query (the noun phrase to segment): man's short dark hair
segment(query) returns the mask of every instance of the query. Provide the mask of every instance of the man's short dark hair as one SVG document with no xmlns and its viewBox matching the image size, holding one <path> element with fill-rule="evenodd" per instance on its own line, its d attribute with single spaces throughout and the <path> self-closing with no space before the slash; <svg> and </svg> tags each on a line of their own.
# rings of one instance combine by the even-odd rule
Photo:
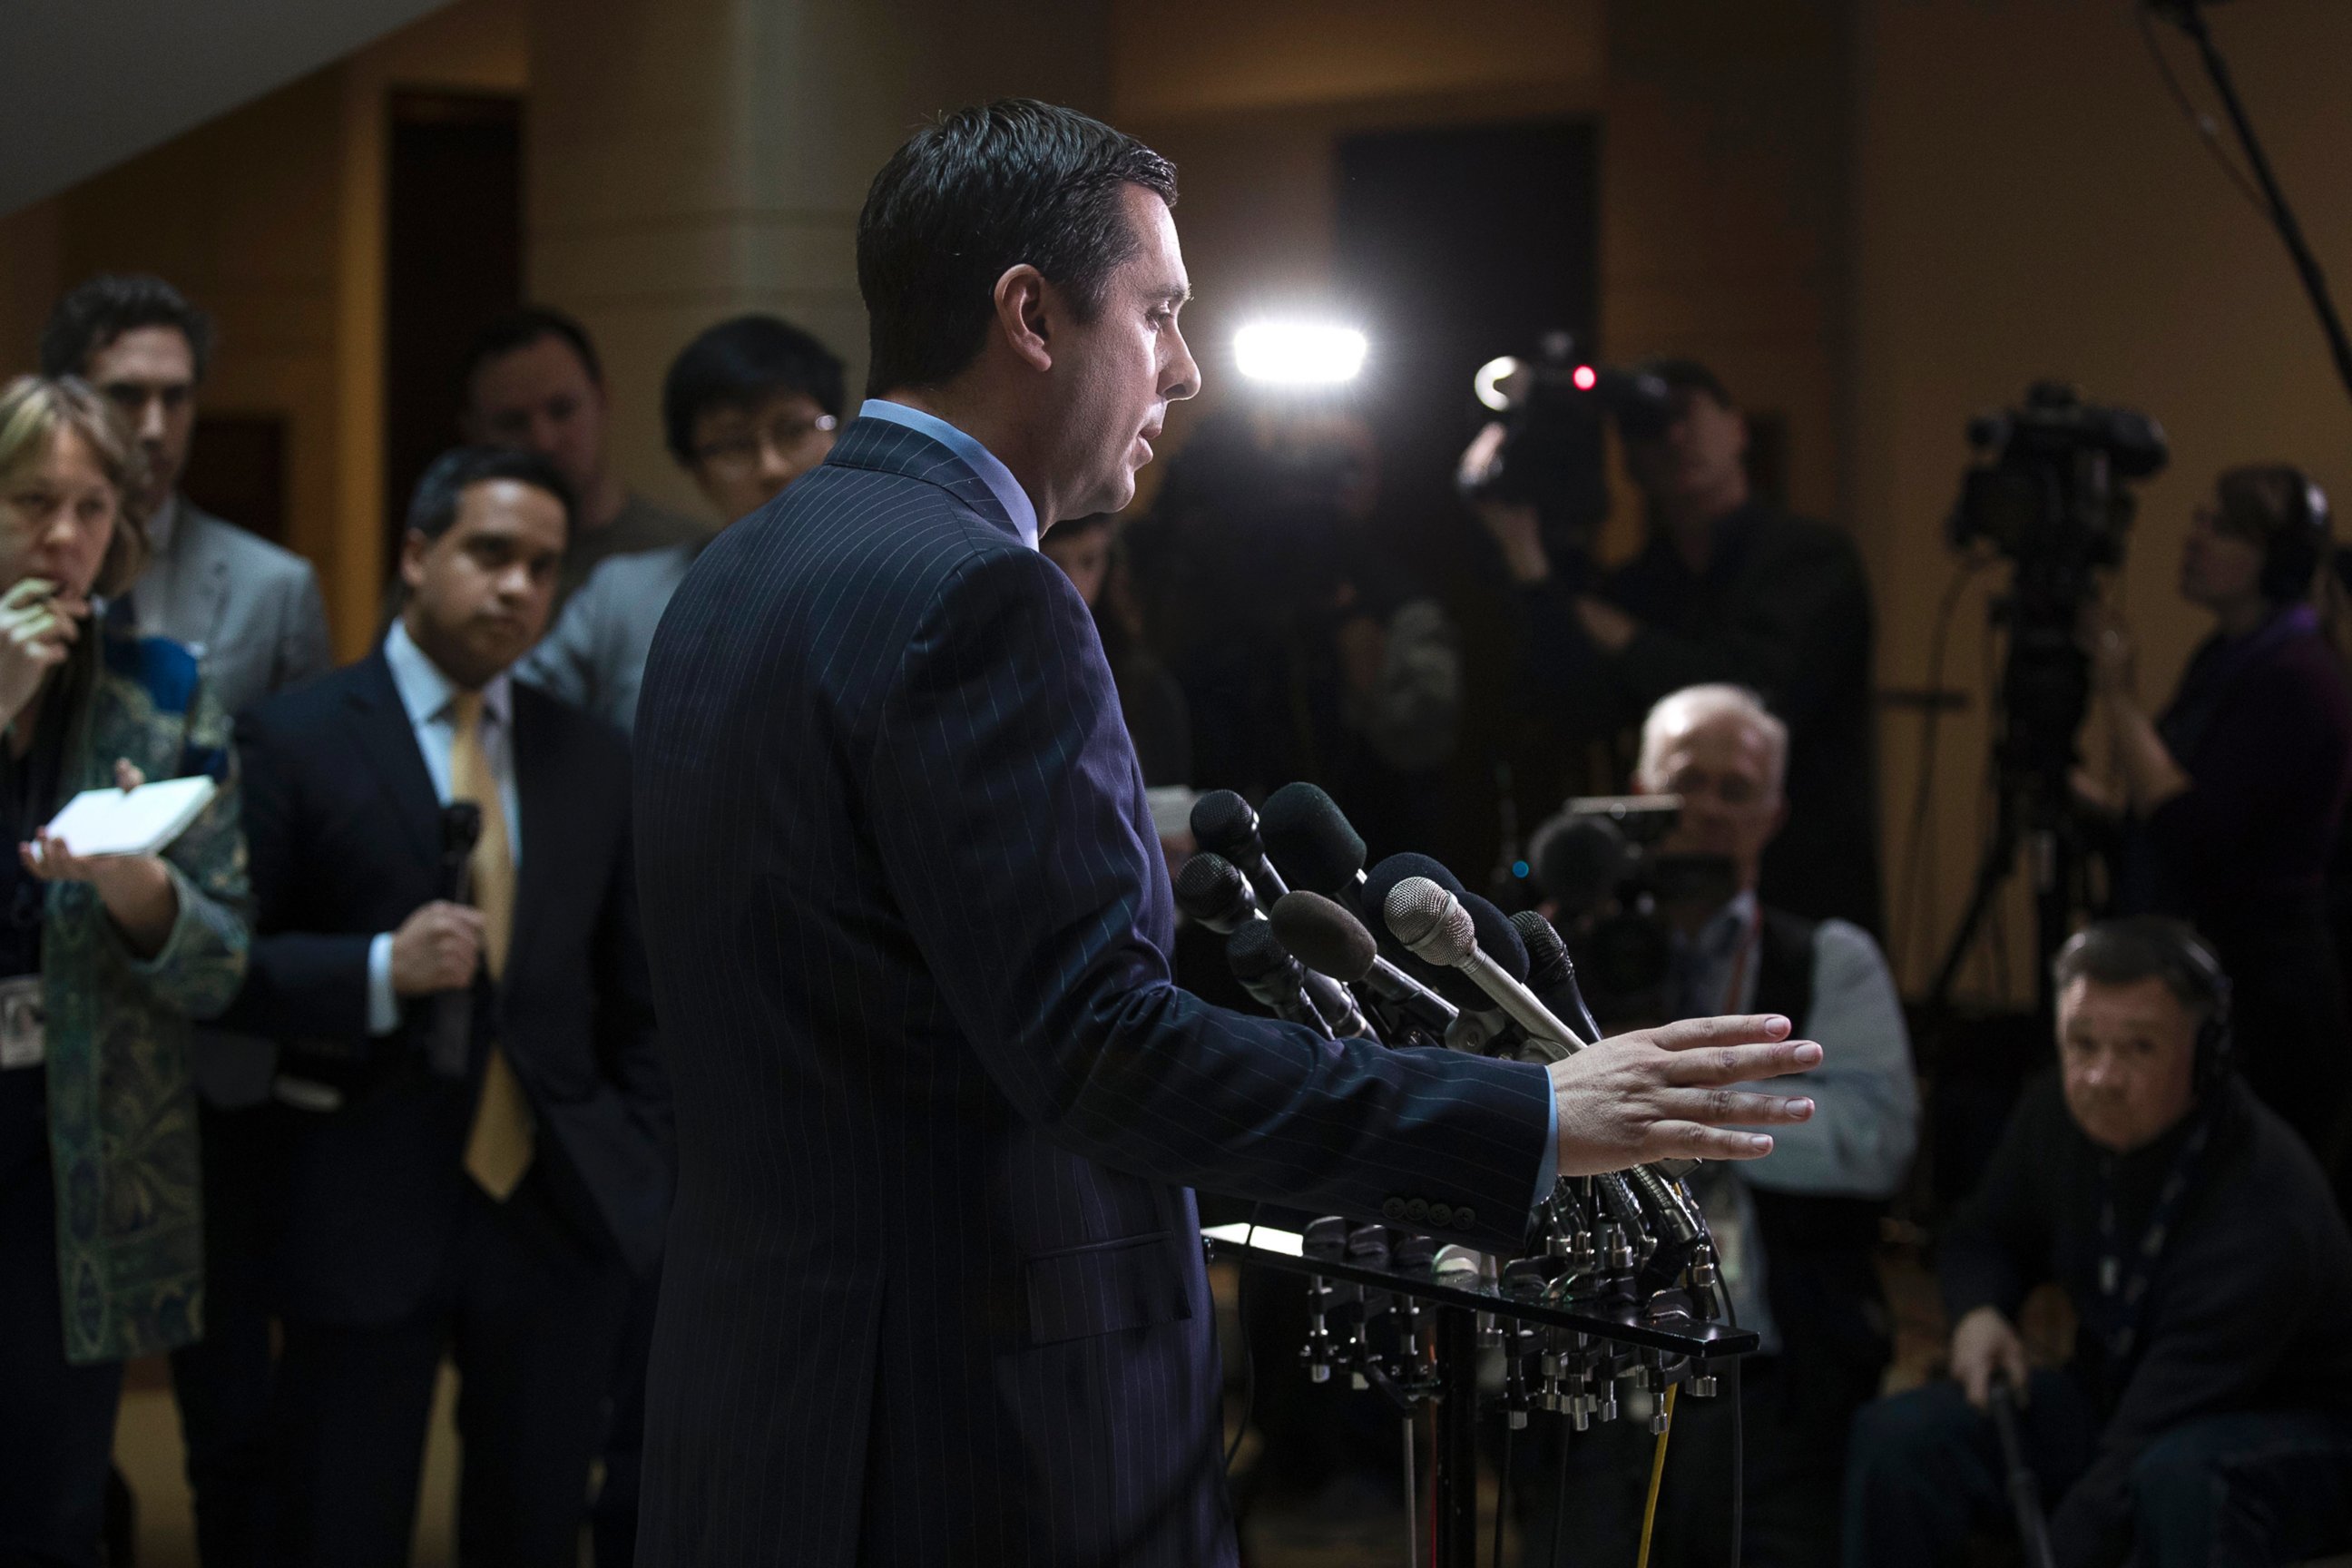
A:
<svg viewBox="0 0 2352 1568">
<path fill-rule="evenodd" d="M 602 387 L 604 381 L 601 362 L 584 325 L 567 313 L 545 306 L 527 306 L 493 319 L 477 333 L 466 362 L 465 381 L 469 393 L 473 378 L 487 362 L 519 351 L 551 337 L 562 341 L 577 354 L 591 382 Z"/>
<path fill-rule="evenodd" d="M 2157 916 L 2134 916 L 2094 922 L 2070 939 L 2053 962 L 2053 978 L 2061 993 L 2077 979 L 2105 985 L 2130 985 L 2150 978 L 2159 979 L 2179 1002 L 2200 1019 L 2210 1017 L 2224 1005 L 2227 982 L 2211 952 L 2187 923 Z"/>
<path fill-rule="evenodd" d="M 475 484 L 501 479 L 517 481 L 547 492 L 561 504 L 569 540 L 575 500 L 557 468 L 536 453 L 504 447 L 467 446 L 444 452 L 427 467 L 413 492 L 404 526 L 432 541 L 441 538 L 457 521 L 464 492 Z"/>
<path fill-rule="evenodd" d="M 142 328 L 164 327 L 180 331 L 189 345 L 196 382 L 205 380 L 215 342 L 215 326 L 208 314 L 189 302 L 174 287 L 157 277 L 141 274 L 100 274 L 79 285 L 57 303 L 43 331 L 39 349 L 42 374 L 48 378 L 86 377 L 90 360 L 123 334 Z"/>
<path fill-rule="evenodd" d="M 1069 296 L 1083 320 L 1100 310 L 1110 273 L 1134 255 L 1138 241 L 1123 209 L 1123 187 L 1139 186 L 1175 205 L 1175 167 L 1141 142 L 1075 110 L 1017 98 L 960 110 L 920 131 L 895 153 L 873 181 L 860 216 L 856 240 L 858 281 L 870 320 L 869 395 L 949 382 L 978 358 L 994 311 L 993 286 L 1009 268 L 1026 262 Z"/>
<path fill-rule="evenodd" d="M 674 360 L 665 378 L 662 405 L 666 437 L 672 454 L 682 466 L 694 464 L 693 427 L 702 415 L 716 408 L 753 411 L 761 404 L 782 394 L 801 394 L 812 399 L 823 412 L 839 418 L 844 404 L 844 363 L 810 333 L 771 315 L 746 314 L 716 324 L 697 336 Z"/>
<path fill-rule="evenodd" d="M 1639 372 L 1654 376 L 1676 393 L 1704 392 L 1721 406 L 1730 408 L 1738 406 L 1720 377 L 1702 362 L 1685 357 L 1661 357 L 1644 361 L 1636 367 Z"/>
</svg>

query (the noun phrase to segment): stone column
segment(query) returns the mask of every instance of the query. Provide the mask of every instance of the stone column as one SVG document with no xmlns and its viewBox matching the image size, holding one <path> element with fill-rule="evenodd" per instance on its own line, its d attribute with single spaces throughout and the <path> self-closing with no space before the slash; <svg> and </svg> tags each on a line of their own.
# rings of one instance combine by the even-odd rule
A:
<svg viewBox="0 0 2352 1568">
<path fill-rule="evenodd" d="M 1099 112 L 1108 97 L 1108 7 L 1103 0 L 992 0 L 977 5 L 917 0 L 533 0 L 531 89 L 526 121 L 528 279 L 532 297 L 577 313 L 598 340 L 614 401 L 614 458 L 633 487 L 682 505 L 700 506 L 662 447 L 659 384 L 671 358 L 697 331 L 732 313 L 772 310 L 816 333 L 849 363 L 852 399 L 863 385 L 866 329 L 855 279 L 854 226 L 869 181 L 893 148 L 929 114 L 991 98 L 1023 93 Z"/>
</svg>

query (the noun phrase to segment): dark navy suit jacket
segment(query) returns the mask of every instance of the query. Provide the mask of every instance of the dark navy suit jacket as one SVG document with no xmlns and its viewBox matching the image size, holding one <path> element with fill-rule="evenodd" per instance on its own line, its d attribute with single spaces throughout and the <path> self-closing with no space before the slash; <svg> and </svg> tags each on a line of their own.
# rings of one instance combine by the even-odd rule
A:
<svg viewBox="0 0 2352 1568">
<path fill-rule="evenodd" d="M 1234 1557 L 1222 1480 L 1217 1359 L 1191 1185 L 1374 1218 L 1391 1196 L 1446 1205 L 1455 1238 L 1494 1249 L 1521 1241 L 1547 1134 L 1549 1080 L 1531 1066 L 1319 1040 L 1302 1028 L 1214 1009 L 1171 984 L 1169 880 L 1089 612 L 1055 564 L 1022 542 L 985 485 L 944 446 L 894 424 L 857 421 L 822 467 L 709 545 L 677 592 L 654 643 L 635 731 L 641 880 L 650 954 L 676 1095 L 681 1166 L 653 1362 L 640 1560 L 650 1564 L 1208 1563 Z"/>
<path fill-rule="evenodd" d="M 470 1074 L 460 1079 L 429 1072 L 424 1046 L 434 1009 L 412 1002 L 394 1035 L 372 1039 L 367 1032 L 367 950 L 373 933 L 392 930 L 441 889 L 439 802 L 382 650 L 248 711 L 237 724 L 257 917 L 247 981 L 230 1019 L 287 1043 L 283 1070 L 335 1087 L 345 1103 L 331 1113 L 292 1112 L 279 1273 L 287 1315 L 328 1322 L 384 1323 L 415 1312 L 439 1279 L 463 1192 L 462 1157 L 490 1040 L 499 1039 L 528 1096 L 540 1131 L 530 1175 L 580 1240 L 649 1273 L 658 1256 L 669 1188 L 668 1110 L 634 895 L 626 743 L 609 725 L 518 681 L 513 688 L 513 758 L 524 842 L 509 960 L 498 986 L 478 981 Z"/>
</svg>

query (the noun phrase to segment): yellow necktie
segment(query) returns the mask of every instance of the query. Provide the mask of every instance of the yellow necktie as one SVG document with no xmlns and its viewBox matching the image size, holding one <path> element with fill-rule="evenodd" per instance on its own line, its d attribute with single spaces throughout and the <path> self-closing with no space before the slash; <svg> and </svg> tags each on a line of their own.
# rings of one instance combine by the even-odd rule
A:
<svg viewBox="0 0 2352 1568">
<path fill-rule="evenodd" d="M 489 765 L 481 737 L 482 697 L 463 691 L 452 699 L 451 799 L 472 802 L 480 809 L 481 831 L 468 863 L 473 901 L 484 915 L 486 964 L 494 983 L 501 974 L 509 946 L 515 900 L 516 872 L 502 796 Z M 492 1197 L 502 1202 L 509 1197 L 532 1162 L 534 1137 L 530 1108 L 502 1049 L 494 1039 L 464 1157 L 466 1172 Z"/>
</svg>

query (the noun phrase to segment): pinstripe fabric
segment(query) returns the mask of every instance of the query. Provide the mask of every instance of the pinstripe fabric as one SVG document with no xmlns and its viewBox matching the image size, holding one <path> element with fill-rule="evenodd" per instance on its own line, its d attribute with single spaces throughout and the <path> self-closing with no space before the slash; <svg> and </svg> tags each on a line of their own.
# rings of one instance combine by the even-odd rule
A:
<svg viewBox="0 0 2352 1568">
<path fill-rule="evenodd" d="M 1022 544 L 985 487 L 944 447 L 912 430 L 855 422 L 824 466 L 709 546 L 672 601 L 650 655 L 636 739 L 642 899 L 676 1100 L 681 1165 L 651 1378 L 642 1561 L 654 1564 L 845 1563 L 1195 1564 L 1233 1560 L 1221 1473 L 1213 1329 L 1189 1185 L 1367 1215 L 1401 1193 L 1473 1213 L 1458 1238 L 1494 1248 L 1518 1241 L 1547 1126 L 1547 1079 L 1532 1067 L 1320 1042 L 1301 1029 L 1210 1008 L 1169 983 L 1170 889 L 1108 672 L 1085 606 L 1053 563 Z"/>
</svg>

